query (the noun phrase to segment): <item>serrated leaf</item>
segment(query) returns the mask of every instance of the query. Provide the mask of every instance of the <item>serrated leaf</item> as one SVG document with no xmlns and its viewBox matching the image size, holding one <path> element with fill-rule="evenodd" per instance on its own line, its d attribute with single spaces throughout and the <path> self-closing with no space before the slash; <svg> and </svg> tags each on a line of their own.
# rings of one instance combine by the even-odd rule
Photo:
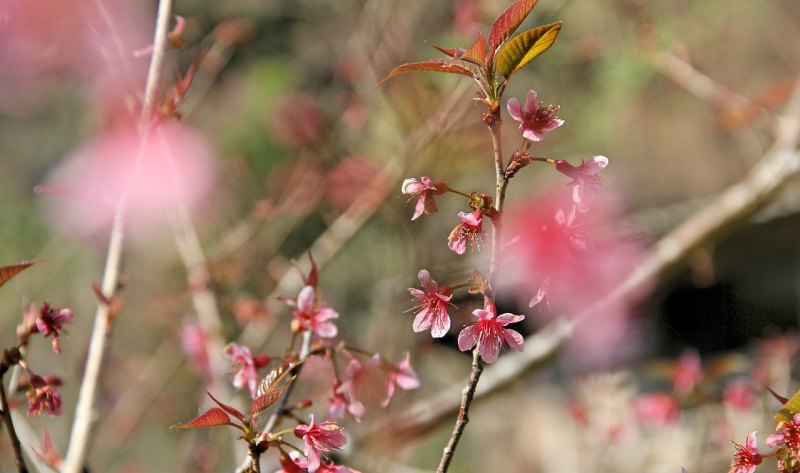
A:
<svg viewBox="0 0 800 473">
<path fill-rule="evenodd" d="M 775 424 L 779 424 L 781 422 L 792 422 L 795 414 L 800 413 L 800 391 L 797 391 L 788 401 L 784 403 L 782 408 L 778 411 L 774 417 Z"/>
<path fill-rule="evenodd" d="M 207 391 L 208 396 L 221 408 L 229 414 L 232 415 L 244 423 L 245 419 L 244 414 L 235 408 L 229 405 L 223 403 L 218 400 L 212 395 Z"/>
<path fill-rule="evenodd" d="M 481 32 L 464 54 L 462 59 L 481 65 L 485 64 L 487 51 L 486 48 L 486 43 L 483 34 Z"/>
<path fill-rule="evenodd" d="M 271 406 L 279 400 L 289 386 L 293 381 L 295 377 L 292 377 L 284 384 L 278 388 L 268 390 L 254 399 L 250 407 L 250 416 L 255 417 Z"/>
<path fill-rule="evenodd" d="M 233 425 L 227 413 L 222 408 L 214 407 L 192 420 L 184 424 L 178 424 L 171 426 L 171 429 L 184 429 L 205 428 L 228 425 Z"/>
<path fill-rule="evenodd" d="M 564 22 L 560 21 L 558 22 L 541 26 L 524 32 L 511 39 L 502 49 L 498 54 L 496 60 L 496 69 L 503 77 L 508 78 L 552 46 L 556 39 Z"/>
<path fill-rule="evenodd" d="M 377 84 L 380 86 L 389 79 L 395 76 L 403 73 L 415 71 L 430 72 L 440 72 L 458 74 L 471 77 L 474 76 L 473 71 L 466 67 L 443 60 L 433 60 L 414 63 L 409 63 L 398 66 L 391 71 L 387 76 Z"/>
<path fill-rule="evenodd" d="M 538 0 L 515 0 L 515 2 L 499 16 L 492 25 L 488 39 L 488 45 L 489 49 L 487 61 L 491 61 L 497 49 L 505 40 L 511 36 L 530 13 L 536 4 Z"/>
<path fill-rule="evenodd" d="M 7 282 L 22 271 L 26 269 L 36 263 L 38 261 L 24 261 L 17 264 L 3 267 L 0 267 L 0 286 L 4 285 Z"/>
<path fill-rule="evenodd" d="M 434 43 L 430 41 L 424 40 L 424 43 L 436 49 L 446 55 L 452 58 L 459 58 L 463 56 L 466 51 L 462 48 L 445 48 Z"/>
</svg>

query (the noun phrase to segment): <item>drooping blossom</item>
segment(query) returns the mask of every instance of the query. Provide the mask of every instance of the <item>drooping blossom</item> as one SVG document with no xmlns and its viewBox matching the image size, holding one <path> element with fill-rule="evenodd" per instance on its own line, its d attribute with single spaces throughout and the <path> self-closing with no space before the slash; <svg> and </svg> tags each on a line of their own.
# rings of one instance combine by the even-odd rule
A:
<svg viewBox="0 0 800 473">
<path fill-rule="evenodd" d="M 29 402 L 27 413 L 28 416 L 39 416 L 43 414 L 54 416 L 59 416 L 62 412 L 62 404 L 60 395 L 55 388 L 61 385 L 61 380 L 53 376 L 47 376 L 43 377 L 30 373 L 29 388 L 26 394 Z"/>
<path fill-rule="evenodd" d="M 504 328 L 509 324 L 523 321 L 525 316 L 506 313 L 497 316 L 495 304 L 485 298 L 484 309 L 475 309 L 473 313 L 479 320 L 465 327 L 460 333 L 458 339 L 459 350 L 465 351 L 471 349 L 477 344 L 482 360 L 487 363 L 493 363 L 497 358 L 504 340 L 513 350 L 519 351 L 523 349 L 524 340 L 521 334 L 512 329 Z"/>
<path fill-rule="evenodd" d="M 338 330 L 335 324 L 330 320 L 338 318 L 338 313 L 331 308 L 326 306 L 322 300 L 318 297 L 318 291 L 313 285 L 307 285 L 300 292 L 296 299 L 288 299 L 287 303 L 295 308 L 293 315 L 292 326 L 292 330 L 297 333 L 307 330 L 312 331 L 323 338 L 331 338 L 337 336 Z"/>
<path fill-rule="evenodd" d="M 53 309 L 47 302 L 43 302 L 34 320 L 31 329 L 31 333 L 40 333 L 45 337 L 53 336 L 52 347 L 55 353 L 61 353 L 60 342 L 60 335 L 59 331 L 63 331 L 63 325 L 72 322 L 74 318 L 74 313 L 69 309 Z M 35 312 L 34 306 L 32 305 L 25 317 L 29 324 L 32 317 Z"/>
<path fill-rule="evenodd" d="M 460 255 L 465 254 L 468 242 L 474 247 L 479 247 L 483 239 L 483 234 L 482 221 L 483 215 L 480 209 L 471 213 L 459 212 L 459 217 L 462 222 L 452 230 L 448 238 L 448 246 L 454 252 Z"/>
<path fill-rule="evenodd" d="M 688 394 L 692 392 L 703 377 L 703 370 L 699 353 L 695 350 L 691 349 L 687 349 L 682 353 L 677 362 L 677 365 L 672 377 L 672 384 L 676 392 L 683 394 Z"/>
<path fill-rule="evenodd" d="M 347 439 L 342 430 L 335 422 L 327 421 L 319 423 L 315 423 L 313 414 L 310 414 L 310 424 L 301 424 L 295 427 L 294 433 L 296 437 L 303 439 L 305 444 L 304 453 L 306 455 L 308 463 L 307 468 L 309 473 L 314 473 L 321 467 L 320 455 L 325 456 L 326 452 L 333 450 L 339 450 L 346 443 Z"/>
<path fill-rule="evenodd" d="M 288 454 L 281 452 L 279 460 L 282 469 L 277 471 L 276 473 L 305 473 L 308 471 L 309 463 L 307 459 L 301 458 L 298 452 L 293 451 Z M 319 468 L 317 469 L 317 473 L 360 473 L 359 471 L 339 465 L 336 465 L 332 463 L 324 463 L 320 462 Z"/>
<path fill-rule="evenodd" d="M 677 422 L 680 410 L 677 400 L 673 397 L 666 393 L 660 392 L 654 392 L 640 395 L 633 399 L 632 404 L 633 413 L 638 420 L 647 425 L 656 426 L 661 426 Z"/>
<path fill-rule="evenodd" d="M 450 327 L 451 323 L 447 309 L 448 305 L 455 307 L 450 301 L 452 297 L 452 292 L 449 286 L 438 287 L 437 283 L 431 277 L 429 271 L 422 269 L 418 275 L 420 282 L 425 291 L 414 288 L 408 288 L 411 295 L 417 299 L 417 304 L 409 310 L 417 313 L 412 327 L 415 332 L 420 332 L 430 328 L 432 337 L 440 338 L 446 335 Z"/>
<path fill-rule="evenodd" d="M 776 428 L 776 432 L 765 439 L 765 443 L 771 447 L 782 444 L 789 450 L 800 455 L 800 413 L 796 413 L 793 417 L 791 422 L 780 422 Z"/>
<path fill-rule="evenodd" d="M 752 473 L 756 470 L 756 466 L 762 463 L 762 458 L 758 451 L 755 431 L 748 434 L 745 445 L 742 445 L 734 443 L 735 451 L 731 463 L 729 473 Z"/>
<path fill-rule="evenodd" d="M 41 445 L 41 451 L 33 449 L 33 451 L 40 460 L 47 465 L 55 470 L 60 469 L 63 459 L 56 449 L 48 430 L 44 429 Z"/>
<path fill-rule="evenodd" d="M 543 133 L 550 131 L 562 125 L 565 121 L 555 116 L 560 107 L 551 105 L 545 106 L 541 106 L 537 101 L 537 92 L 531 89 L 527 94 L 525 104 L 521 107 L 518 99 L 514 98 L 509 99 L 507 103 L 507 110 L 511 117 L 516 121 L 520 122 L 519 128 L 522 132 L 524 138 L 533 141 L 541 141 L 543 138 Z"/>
<path fill-rule="evenodd" d="M 404 390 L 411 390 L 416 389 L 420 386 L 420 382 L 415 372 L 410 364 L 410 354 L 406 353 L 405 358 L 398 364 L 385 363 L 382 365 L 386 371 L 386 397 L 381 404 L 384 408 L 388 405 L 395 392 L 397 386 Z"/>
<path fill-rule="evenodd" d="M 343 417 L 348 406 L 348 400 L 343 394 L 338 391 L 341 384 L 339 381 L 334 379 L 331 389 L 331 393 L 328 399 L 329 401 L 329 419 L 337 420 Z"/>
<path fill-rule="evenodd" d="M 557 160 L 555 166 L 557 170 L 571 178 L 572 180 L 569 184 L 572 188 L 572 198 L 578 210 L 582 212 L 586 212 L 590 209 L 593 202 L 597 199 L 599 186 L 603 181 L 597 174 L 607 166 L 609 162 L 608 158 L 602 155 L 593 156 L 587 161 L 582 161 L 581 166 L 574 166 L 563 160 Z"/>
<path fill-rule="evenodd" d="M 180 334 L 180 339 L 181 347 L 192 368 L 198 373 L 208 377 L 210 374 L 210 362 L 206 348 L 207 340 L 207 336 L 201 325 L 187 319 L 183 323 Z"/>
<path fill-rule="evenodd" d="M 431 216 L 437 212 L 437 207 L 433 196 L 440 193 L 429 177 L 423 176 L 418 179 L 414 178 L 408 178 L 403 181 L 401 188 L 401 192 L 414 198 L 418 198 L 414 213 L 411 220 L 415 220 L 424 213 Z"/>
<path fill-rule="evenodd" d="M 336 401 L 340 403 L 344 401 L 347 410 L 359 423 L 367 411 L 364 405 L 364 399 L 382 399 L 385 394 L 378 392 L 383 390 L 382 380 L 378 376 L 376 369 L 380 362 L 380 357 L 377 353 L 364 364 L 355 357 L 351 357 L 345 370 L 344 379 L 335 391 L 341 398 Z"/>
<path fill-rule="evenodd" d="M 254 357 L 251 351 L 248 347 L 239 345 L 235 343 L 230 343 L 225 348 L 225 354 L 230 359 L 233 364 L 233 385 L 237 388 L 241 388 L 247 386 L 252 397 L 256 397 L 256 391 L 258 379 L 257 369 L 269 364 L 269 358 L 264 356 Z"/>
</svg>

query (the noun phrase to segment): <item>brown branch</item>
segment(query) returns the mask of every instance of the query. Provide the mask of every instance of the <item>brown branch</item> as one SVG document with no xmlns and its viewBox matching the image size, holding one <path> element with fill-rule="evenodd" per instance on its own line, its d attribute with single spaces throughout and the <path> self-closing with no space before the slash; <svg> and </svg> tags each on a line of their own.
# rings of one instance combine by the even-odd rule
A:
<svg viewBox="0 0 800 473">
<path fill-rule="evenodd" d="M 12 449 L 14 453 L 16 467 L 19 473 L 27 473 L 28 471 L 22 452 L 20 442 L 18 437 L 11 417 L 11 413 L 4 386 L 2 379 L 2 375 L 0 375 L 0 414 L 2 417 L 11 441 Z"/>
</svg>

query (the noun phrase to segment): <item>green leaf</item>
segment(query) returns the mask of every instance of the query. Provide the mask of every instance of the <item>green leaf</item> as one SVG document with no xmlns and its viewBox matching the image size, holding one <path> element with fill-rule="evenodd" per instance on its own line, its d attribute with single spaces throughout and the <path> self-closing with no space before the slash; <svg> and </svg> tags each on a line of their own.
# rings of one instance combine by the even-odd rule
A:
<svg viewBox="0 0 800 473">
<path fill-rule="evenodd" d="M 4 285 L 8 281 L 22 271 L 26 269 L 36 263 L 38 261 L 24 261 L 17 264 L 9 266 L 0 267 L 0 286 Z"/>
<path fill-rule="evenodd" d="M 204 428 L 228 425 L 235 425 L 230 422 L 230 417 L 222 408 L 214 407 L 192 420 L 184 424 L 178 424 L 171 426 L 171 429 L 185 429 Z"/>
<path fill-rule="evenodd" d="M 511 36 L 530 13 L 536 4 L 538 0 L 517 0 L 498 17 L 492 25 L 488 39 L 489 55 L 486 61 L 491 61 L 494 54 L 497 49 L 505 40 Z"/>
<path fill-rule="evenodd" d="M 555 41 L 564 22 L 560 21 L 555 23 L 540 26 L 536 28 L 526 31 L 515 37 L 506 44 L 498 54 L 496 60 L 496 69 L 503 77 L 508 78 L 512 75 L 548 49 Z"/>
<path fill-rule="evenodd" d="M 415 71 L 430 72 L 437 72 L 452 73 L 472 77 L 474 76 L 473 71 L 467 67 L 444 60 L 433 60 L 414 63 L 409 63 L 398 66 L 391 71 L 387 76 L 378 83 L 380 87 L 384 82 L 393 77 L 402 73 Z"/>
<path fill-rule="evenodd" d="M 800 391 L 798 391 L 789 399 L 784 403 L 782 408 L 778 411 L 774 417 L 775 423 L 778 424 L 781 422 L 787 422 L 791 423 L 795 414 L 800 413 Z"/>
</svg>

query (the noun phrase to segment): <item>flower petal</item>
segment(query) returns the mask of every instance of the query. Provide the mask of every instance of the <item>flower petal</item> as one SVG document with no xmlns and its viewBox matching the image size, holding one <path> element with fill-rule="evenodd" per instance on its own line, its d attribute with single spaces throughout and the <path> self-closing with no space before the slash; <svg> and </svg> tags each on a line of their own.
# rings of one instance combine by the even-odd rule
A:
<svg viewBox="0 0 800 473">
<path fill-rule="evenodd" d="M 503 337 L 510 347 L 516 351 L 522 351 L 524 344 L 524 339 L 521 334 L 514 330 L 510 329 L 503 329 L 502 334 Z"/>
<path fill-rule="evenodd" d="M 475 336 L 476 324 L 471 324 L 463 329 L 459 334 L 458 338 L 458 342 L 459 350 L 464 351 L 469 350 L 473 348 L 476 342 Z"/>
<path fill-rule="evenodd" d="M 507 110 L 512 119 L 522 122 L 523 120 L 520 104 L 517 98 L 512 98 L 507 101 Z"/>
</svg>

